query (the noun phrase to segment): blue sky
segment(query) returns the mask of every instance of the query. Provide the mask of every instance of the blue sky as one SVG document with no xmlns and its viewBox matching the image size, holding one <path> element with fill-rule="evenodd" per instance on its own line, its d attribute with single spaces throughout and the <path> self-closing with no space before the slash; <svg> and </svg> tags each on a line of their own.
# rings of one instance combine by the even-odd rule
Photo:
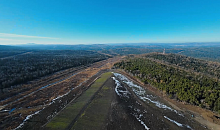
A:
<svg viewBox="0 0 220 130">
<path fill-rule="evenodd" d="M 108 43 L 128 43 L 153 42 L 157 43 L 194 42 L 220 42 L 220 0 L 58 0 L 0 0 L 0 44 L 24 44 L 28 43 L 47 44 L 85 44 Z"/>
</svg>

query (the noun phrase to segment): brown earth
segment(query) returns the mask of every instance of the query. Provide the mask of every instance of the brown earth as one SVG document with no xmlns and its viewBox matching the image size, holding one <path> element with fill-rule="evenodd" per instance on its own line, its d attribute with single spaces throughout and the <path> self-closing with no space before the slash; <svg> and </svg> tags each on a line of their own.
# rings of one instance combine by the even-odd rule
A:
<svg viewBox="0 0 220 130">
<path fill-rule="evenodd" d="M 167 101 L 171 106 L 178 110 L 180 110 L 184 112 L 184 113 L 192 116 L 193 114 L 194 119 L 205 126 L 206 126 L 210 129 L 215 130 L 220 130 L 220 118 L 216 118 L 220 116 L 219 115 L 209 110 L 201 108 L 201 107 L 196 106 L 192 105 L 182 102 L 176 101 L 178 100 L 171 99 L 165 94 L 159 90 L 152 86 L 148 84 L 147 85 L 142 82 L 138 79 L 129 74 L 123 70 L 118 70 L 118 72 L 123 73 L 121 74 L 125 75 L 135 82 L 143 86 L 148 90 L 149 90 L 160 97 Z"/>
<path fill-rule="evenodd" d="M 41 118 L 45 120 L 40 120 L 41 124 L 47 120 L 48 120 L 52 117 L 48 117 L 55 114 L 64 107 L 73 99 L 82 93 L 91 82 L 104 70 L 111 68 L 115 62 L 119 61 L 123 57 L 114 57 L 103 61 L 97 62 L 87 67 L 86 66 L 73 68 L 62 71 L 56 73 L 31 82 L 29 84 L 25 84 L 18 88 L 13 90 L 6 95 L 1 95 L 1 97 L 12 95 L 8 99 L 0 101 L 1 110 L 0 111 L 0 129 L 11 129 L 15 128 L 22 123 L 25 118 L 29 115 L 34 113 L 39 110 L 47 111 Z M 63 97 L 59 99 L 60 104 L 53 100 L 63 95 Z M 48 85 L 50 85 L 44 88 L 41 87 Z M 15 109 L 11 112 L 8 112 L 13 109 Z M 65 95 L 63 94 L 69 93 L 70 94 Z"/>
<path fill-rule="evenodd" d="M 189 128 L 184 127 L 179 127 L 175 124 L 165 119 L 164 116 L 165 115 L 183 123 L 188 124 L 195 129 L 204 130 L 206 129 L 197 122 L 192 119 L 188 113 L 184 113 L 184 117 L 179 116 L 174 112 L 167 110 L 160 109 L 151 104 L 150 104 L 139 99 L 129 87 L 118 79 L 123 87 L 122 90 L 125 90 L 125 87 L 130 92 L 129 97 L 130 98 L 118 96 L 115 92 L 115 83 L 113 79 L 109 78 L 103 86 L 106 86 L 105 89 L 108 88 L 108 92 L 109 96 L 108 97 L 104 97 L 107 94 L 104 94 L 103 90 L 96 94 L 95 98 L 90 102 L 84 110 L 79 113 L 80 117 L 72 124 L 74 130 L 75 129 L 85 128 L 90 129 L 105 129 L 110 130 L 115 129 L 119 130 L 130 129 L 134 129 L 138 130 L 142 129 L 146 129 L 143 124 L 144 123 L 152 130 L 167 130 L 172 129 L 172 130 L 176 129 L 185 130 Z M 54 108 L 58 108 L 58 107 L 63 105 L 62 102 L 67 101 L 62 98 L 61 101 L 56 102 L 44 110 L 29 121 L 23 128 L 28 130 L 33 129 L 40 129 L 43 124 L 47 120 L 42 117 Z M 105 108 L 102 103 L 98 102 L 104 99 L 106 102 L 106 98 L 110 98 L 110 103 L 108 113 L 103 115 L 106 119 L 102 122 L 95 122 L 95 120 L 90 117 L 99 117 L 100 112 L 102 108 Z M 77 94 L 73 100 L 81 95 L 85 90 L 79 88 L 78 92 L 74 92 L 67 95 L 73 95 L 73 93 Z M 139 82 L 133 77 L 124 72 L 120 71 L 121 73 L 132 79 L 135 83 Z M 81 118 L 87 119 L 89 120 L 76 125 L 74 124 Z M 85 84 L 85 87 L 91 85 L 91 81 L 90 84 Z M 159 97 L 157 98 L 161 101 L 164 100 Z M 147 92 L 152 95 L 155 93 Z M 43 120 L 42 119 L 46 120 L 41 122 L 39 122 Z M 94 76 L 93 79 L 97 79 Z"/>
<path fill-rule="evenodd" d="M 164 118 L 165 115 L 183 123 L 190 125 L 193 129 L 206 130 L 203 126 L 191 118 L 190 115 L 184 115 L 184 117 L 177 115 L 176 113 L 169 110 L 163 109 L 158 108 L 151 104 L 145 102 L 135 95 L 131 88 L 124 83 L 118 79 L 123 87 L 119 89 L 123 91 L 127 90 L 131 93 L 126 96 L 120 96 L 116 94 L 115 89 L 115 81 L 111 78 L 105 82 L 104 87 L 109 93 L 105 93 L 103 89 L 98 93 L 90 104 L 87 104 L 87 108 L 79 113 L 80 117 L 74 121 L 73 126 L 71 130 L 76 129 L 74 130 L 86 129 L 97 130 L 101 129 L 106 130 L 135 130 L 145 129 L 156 130 L 187 130 L 190 128 L 184 127 L 179 127 L 174 123 Z M 96 119 L 103 118 L 104 115 L 105 121 Z M 148 92 L 148 94 L 154 94 L 149 92 Z M 106 110 L 108 106 L 108 113 Z M 160 99 L 161 102 L 164 99 Z M 106 102 L 109 104 L 106 106 Z M 105 111 L 103 114 L 103 109 Z"/>
<path fill-rule="evenodd" d="M 69 74 L 68 71 L 62 71 L 63 74 L 58 73 L 55 75 L 49 76 L 41 80 L 40 85 L 37 85 L 37 81 L 34 81 L 35 87 L 33 89 L 29 89 L 16 97 L 4 101 L 0 101 L 1 105 L 6 105 L 1 109 L 6 109 L 11 110 L 12 108 L 16 108 L 10 115 L 9 112 L 0 112 L 0 129 L 12 129 L 16 127 L 21 123 L 22 123 L 26 116 L 34 113 L 39 110 L 41 110 L 40 114 L 35 115 L 32 119 L 28 120 L 23 128 L 24 129 L 41 129 L 41 125 L 42 126 L 53 118 L 60 110 L 64 109 L 67 104 L 71 102 L 82 94 L 94 81 L 97 77 L 107 70 L 112 68 L 113 64 L 121 59 L 123 57 L 116 57 L 107 60 L 95 63 L 85 69 L 85 68 L 78 69 L 74 68 Z M 135 113 L 138 114 L 136 110 L 130 108 L 131 103 L 133 107 L 137 108 L 142 111 L 147 110 L 149 113 L 141 113 L 145 116 L 141 118 L 146 122 L 149 122 L 148 126 L 152 129 L 150 130 L 162 128 L 167 129 L 179 129 L 171 123 L 165 121 L 165 123 L 161 122 L 162 118 L 161 111 L 155 111 L 155 108 L 145 104 L 141 101 L 133 94 L 131 96 L 131 100 L 121 99 L 114 93 L 109 112 L 109 116 L 106 120 L 105 125 L 101 128 L 106 129 L 143 129 L 144 127 L 137 120 L 134 115 Z M 149 85 L 144 84 L 134 77 L 125 72 L 121 70 L 117 71 L 121 73 L 136 83 L 137 83 L 149 90 L 154 94 L 164 99 L 172 106 L 176 109 L 183 111 L 186 116 L 192 121 L 194 119 L 202 124 L 206 125 L 210 129 L 214 129 L 218 130 L 219 125 L 214 123 L 219 123 L 219 119 L 215 117 L 213 112 L 194 106 L 176 101 L 169 98 L 164 94 L 155 88 Z M 51 83 L 58 81 L 64 77 L 68 77 L 74 73 L 78 73 L 55 84 L 51 85 L 46 88 L 39 90 L 37 90 L 43 86 L 47 85 L 48 82 Z M 115 85 L 112 79 L 108 81 L 106 85 L 111 86 L 113 92 Z M 70 93 L 57 100 L 53 101 L 57 97 L 66 93 L 70 91 Z M 203 129 L 203 127 L 201 128 L 195 121 L 196 128 Z M 21 99 L 16 101 L 19 97 L 23 97 Z M 190 118 L 192 114 L 196 117 Z M 150 116 L 149 115 L 150 112 L 154 115 Z M 162 111 L 162 113 L 166 113 L 166 111 Z M 52 102 L 53 104 L 47 105 Z M 56 75 L 60 75 L 57 78 Z M 130 88 L 125 85 L 125 87 Z M 29 95 L 25 97 L 25 95 Z"/>
</svg>

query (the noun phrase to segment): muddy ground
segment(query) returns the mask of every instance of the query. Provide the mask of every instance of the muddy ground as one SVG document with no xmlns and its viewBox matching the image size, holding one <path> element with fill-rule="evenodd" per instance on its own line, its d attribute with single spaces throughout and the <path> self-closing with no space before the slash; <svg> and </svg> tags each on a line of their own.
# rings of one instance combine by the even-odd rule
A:
<svg viewBox="0 0 220 130">
<path fill-rule="evenodd" d="M 161 99 L 152 93 L 145 90 L 146 94 L 151 96 L 152 100 L 160 102 L 162 104 L 167 105 L 167 107 L 171 107 L 174 111 L 168 110 L 170 109 L 159 108 L 153 103 L 149 102 L 148 100 L 146 101 L 141 100 L 132 90 L 127 84 L 120 80 L 121 79 L 116 78 L 120 83 L 121 87 L 118 88 L 119 94 L 120 95 L 115 96 L 111 106 L 110 113 L 108 119 L 109 121 L 106 127 L 106 129 L 122 129 L 120 130 L 129 129 L 140 129 L 161 130 L 179 130 L 184 129 L 205 130 L 206 128 L 194 120 L 189 116 L 177 111 L 176 113 L 172 107 L 167 104 Z M 176 121 L 176 123 L 173 122 Z"/>
<path fill-rule="evenodd" d="M 200 123 L 201 124 L 209 128 L 209 129 L 216 130 L 220 130 L 220 119 L 218 118 L 218 114 L 215 113 L 209 110 L 205 109 L 202 108 L 197 106 L 188 104 L 183 102 L 180 102 L 174 99 L 170 99 L 168 95 L 165 94 L 161 91 L 157 89 L 149 84 L 145 84 L 136 78 L 135 78 L 131 75 L 122 70 L 117 70 L 116 72 L 120 73 L 127 76 L 129 79 L 136 83 L 141 85 L 146 89 L 151 92 L 163 99 L 173 107 L 176 109 L 181 111 L 185 113 L 185 114 L 190 116 L 193 115 L 193 119 L 194 119 Z"/>
<path fill-rule="evenodd" d="M 106 80 L 103 88 L 96 93 L 95 97 L 89 102 L 84 110 L 79 113 L 80 117 L 75 120 L 68 129 L 74 130 L 81 129 L 102 129 L 113 130 L 111 129 L 120 130 L 129 129 L 136 130 L 144 129 L 151 130 L 205 130 L 209 129 L 205 125 L 198 123 L 191 115 L 192 113 L 185 112 L 170 104 L 160 96 L 158 96 L 141 84 L 133 80 L 126 75 L 126 76 L 115 73 L 112 77 Z M 33 129 L 43 129 L 46 123 L 61 110 L 69 103 L 81 95 L 90 86 L 94 79 L 103 73 L 107 71 L 114 71 L 112 70 L 106 70 L 101 72 L 97 75 L 92 77 L 88 83 L 84 87 L 76 89 L 69 94 L 65 96 L 51 105 L 29 120 L 26 123 L 22 129 L 28 130 Z M 103 101 L 106 103 L 98 103 Z M 100 118 L 100 114 L 102 115 Z"/>
<path fill-rule="evenodd" d="M 133 83 L 132 81 L 120 74 L 116 75 L 115 74 L 105 82 L 104 86 L 86 106 L 86 108 L 77 115 L 81 115 L 77 119 L 72 122 L 71 127 L 65 129 L 78 130 L 85 129 L 96 130 L 100 129 L 109 130 L 139 130 L 143 129 L 150 130 L 191 130 L 207 130 L 207 128 L 193 119 L 190 115 L 177 110 L 170 105 L 165 101 L 151 92 L 145 89 L 140 85 Z"/>
</svg>

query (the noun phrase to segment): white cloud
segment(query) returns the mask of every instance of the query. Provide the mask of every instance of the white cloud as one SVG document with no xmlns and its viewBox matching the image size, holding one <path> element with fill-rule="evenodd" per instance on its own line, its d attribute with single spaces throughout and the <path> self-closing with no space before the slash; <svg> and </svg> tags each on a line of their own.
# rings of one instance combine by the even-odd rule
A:
<svg viewBox="0 0 220 130">
<path fill-rule="evenodd" d="M 4 33 L 0 33 L 0 37 L 6 37 L 19 38 L 34 38 L 47 39 L 60 39 L 58 38 L 47 37 L 33 36 L 24 35 L 12 34 Z"/>
<path fill-rule="evenodd" d="M 11 41 L 11 39 L 0 38 L 0 41 Z"/>
</svg>

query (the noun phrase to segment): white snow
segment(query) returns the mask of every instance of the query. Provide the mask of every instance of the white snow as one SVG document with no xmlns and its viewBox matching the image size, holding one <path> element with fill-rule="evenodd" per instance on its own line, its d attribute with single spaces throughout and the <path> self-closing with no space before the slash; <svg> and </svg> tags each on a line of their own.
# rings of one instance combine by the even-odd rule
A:
<svg viewBox="0 0 220 130">
<path fill-rule="evenodd" d="M 192 130 L 194 130 L 188 125 L 182 124 L 176 121 L 171 119 L 166 116 L 163 117 L 170 121 L 176 124 L 177 126 L 182 127 L 186 126 L 188 128 Z"/>
<path fill-rule="evenodd" d="M 23 127 L 24 123 L 28 120 L 34 115 L 38 114 L 41 110 L 37 111 L 36 112 L 32 114 L 27 116 L 23 122 L 17 127 L 13 130 L 16 130 Z"/>
<path fill-rule="evenodd" d="M 37 92 L 50 86 L 54 85 L 63 81 L 74 76 L 75 75 L 79 73 L 78 71 L 77 73 L 75 73 L 65 78 L 50 84 L 44 86 L 26 95 L 13 101 L 9 103 L 4 105 L 5 106 L 7 106 L 13 103 L 23 99 Z M 15 96 L 13 96 L 11 97 L 10 97 L 6 99 L 5 100 L 9 99 L 13 97 Z M 22 94 L 23 93 L 19 93 L 18 95 Z M 3 99 L 2 101 L 4 101 Z"/>
<path fill-rule="evenodd" d="M 112 78 L 115 82 L 116 85 L 115 90 L 116 94 L 121 97 L 124 97 L 129 98 L 129 94 L 131 94 L 129 92 L 126 88 L 121 86 L 120 82 L 118 80 L 117 81 L 115 77 L 112 77 Z M 121 89 L 125 89 L 126 90 L 121 90 Z"/>
<path fill-rule="evenodd" d="M 135 115 L 136 119 L 143 125 L 146 130 L 150 130 L 149 126 L 148 128 L 147 126 L 140 118 L 144 115 L 140 114 L 139 116 L 137 115 Z"/>
<path fill-rule="evenodd" d="M 165 116 L 163 117 L 165 118 L 172 122 L 181 127 L 183 127 L 183 124 L 177 122 Z"/>
<path fill-rule="evenodd" d="M 126 83 L 131 89 L 132 87 L 132 90 L 141 100 L 146 101 L 148 100 L 149 101 L 159 108 L 166 109 L 167 109 L 176 113 L 181 116 L 183 116 L 182 114 L 164 104 L 159 102 L 160 101 L 155 101 L 155 97 L 151 95 L 146 94 L 146 93 L 145 89 L 140 86 L 139 86 L 135 84 L 123 75 L 122 75 L 118 73 L 114 73 L 115 77 L 119 78 L 122 82 Z"/>
<path fill-rule="evenodd" d="M 9 110 L 1 110 L 0 112 L 7 112 L 11 110 Z"/>
<path fill-rule="evenodd" d="M 90 79 L 88 79 L 84 81 L 77 86 L 73 88 L 69 91 L 66 93 L 62 95 L 60 95 L 53 99 L 51 103 L 47 104 L 49 105 L 53 104 L 56 100 L 61 98 L 66 95 L 67 95 L 73 90 L 79 87 L 84 83 Z M 93 80 L 93 82 L 97 80 L 98 78 L 97 76 L 97 78 Z"/>
</svg>

